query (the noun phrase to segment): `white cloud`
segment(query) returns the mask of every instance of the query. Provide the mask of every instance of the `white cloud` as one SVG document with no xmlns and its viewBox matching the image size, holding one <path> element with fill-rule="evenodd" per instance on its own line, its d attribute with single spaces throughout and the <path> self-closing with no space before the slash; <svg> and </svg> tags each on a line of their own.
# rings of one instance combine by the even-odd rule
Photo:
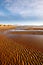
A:
<svg viewBox="0 0 43 65">
<path fill-rule="evenodd" d="M 43 18 L 43 0 L 6 0 L 4 1 L 5 7 L 5 8 L 9 10 L 11 13 L 15 14 L 15 13 L 19 14 L 24 17 L 32 16 L 36 16 L 40 18 Z"/>
</svg>

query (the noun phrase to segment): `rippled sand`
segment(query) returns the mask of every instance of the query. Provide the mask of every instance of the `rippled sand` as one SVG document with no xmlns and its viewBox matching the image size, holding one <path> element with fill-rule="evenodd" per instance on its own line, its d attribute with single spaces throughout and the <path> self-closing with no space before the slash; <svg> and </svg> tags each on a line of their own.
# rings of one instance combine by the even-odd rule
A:
<svg viewBox="0 0 43 65">
<path fill-rule="evenodd" d="M 20 43 L 18 44 L 16 41 L 13 41 L 12 39 L 8 38 L 5 35 L 0 35 L 0 65 L 43 65 L 43 53 L 38 50 L 32 49 L 31 48 L 28 48 L 28 47 L 26 48 L 25 45 L 23 46 L 23 44 L 21 46 Z M 25 44 L 26 44 L 26 43 Z"/>
<path fill-rule="evenodd" d="M 0 65 L 43 65 L 43 35 L 39 35 L 25 34 L 26 33 L 22 34 L 21 33 L 19 34 L 16 33 L 15 35 L 13 30 L 13 32 L 9 31 L 11 32 L 2 31 L 4 32 L 1 31 L 0 36 Z"/>
</svg>

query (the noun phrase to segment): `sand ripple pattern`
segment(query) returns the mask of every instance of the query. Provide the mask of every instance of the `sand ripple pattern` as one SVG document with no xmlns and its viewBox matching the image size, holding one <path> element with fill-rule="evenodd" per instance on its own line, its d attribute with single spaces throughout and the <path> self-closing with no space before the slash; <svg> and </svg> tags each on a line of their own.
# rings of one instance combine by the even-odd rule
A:
<svg viewBox="0 0 43 65">
<path fill-rule="evenodd" d="M 0 65 L 43 65 L 43 53 L 40 52 L 40 51 L 32 49 L 26 48 L 25 48 L 22 46 L 21 46 L 12 40 L 11 39 L 3 38 L 1 39 L 0 40 Z"/>
</svg>

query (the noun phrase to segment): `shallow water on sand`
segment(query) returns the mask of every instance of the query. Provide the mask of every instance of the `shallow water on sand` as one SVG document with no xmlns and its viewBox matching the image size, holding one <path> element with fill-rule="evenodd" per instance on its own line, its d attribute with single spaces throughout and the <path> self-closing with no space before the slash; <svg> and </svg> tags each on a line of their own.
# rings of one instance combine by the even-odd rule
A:
<svg viewBox="0 0 43 65">
<path fill-rule="evenodd" d="M 8 34 L 8 32 L 12 32 L 13 31 L 14 32 L 16 30 L 9 30 L 5 32 L 7 37 L 8 37 L 14 40 L 14 42 L 16 42 L 20 44 L 23 44 L 24 46 L 33 48 L 41 50 L 43 53 L 43 35 L 39 35 L 27 34 Z M 20 29 L 18 32 L 21 31 Z M 29 31 L 31 31 L 30 29 Z M 36 29 L 35 31 L 37 31 Z M 22 29 L 22 31 L 23 31 L 23 30 Z M 33 31 L 33 30 L 32 29 L 32 31 Z M 40 31 L 40 30 L 39 29 L 39 31 Z M 43 31 L 42 30 L 42 32 L 43 32 Z"/>
<path fill-rule="evenodd" d="M 16 32 L 22 31 L 20 32 L 24 31 L 27 32 L 32 31 L 30 32 L 35 32 L 40 31 L 38 32 L 43 32 L 43 30 L 21 30 L 12 29 L 4 31 L 7 32 L 13 32 L 18 31 Z"/>
<path fill-rule="evenodd" d="M 13 30 L 7 30 L 2 33 L 3 34 L 7 36 L 7 37 L 11 39 L 15 42 L 21 45 L 24 45 L 25 47 L 34 48 L 39 50 L 43 52 L 43 35 L 39 35 L 27 34 L 9 34 L 9 32 L 14 32 L 17 31 L 17 32 L 21 31 L 19 32 L 23 31 L 21 32 L 25 31 L 26 33 L 26 30 L 16 30 L 12 29 Z M 32 31 L 37 32 L 35 31 L 40 31 L 40 30 L 27 30 L 28 31 Z M 41 32 L 43 32 L 43 30 L 41 30 Z"/>
</svg>

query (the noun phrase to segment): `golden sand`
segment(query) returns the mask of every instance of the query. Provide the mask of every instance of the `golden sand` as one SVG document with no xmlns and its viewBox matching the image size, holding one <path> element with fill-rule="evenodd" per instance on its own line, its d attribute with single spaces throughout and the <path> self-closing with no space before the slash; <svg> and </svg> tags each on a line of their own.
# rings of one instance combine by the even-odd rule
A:
<svg viewBox="0 0 43 65">
<path fill-rule="evenodd" d="M 21 40 L 20 41 L 18 39 L 15 38 L 15 39 L 8 38 L 6 35 L 3 34 L 0 34 L 0 65 L 43 65 L 43 53 L 40 51 L 35 49 L 29 48 L 28 45 L 26 43 L 23 45 L 24 42 L 25 41 L 21 42 Z M 16 42 L 18 40 L 19 42 Z M 26 47 L 26 45 L 28 46 Z M 16 39 L 16 40 L 15 39 Z M 21 43 L 22 43 L 22 44 Z"/>
<path fill-rule="evenodd" d="M 23 47 L 23 45 L 20 45 L 12 40 L 13 39 L 10 39 L 3 35 L 0 35 L 0 65 L 42 65 L 43 63 L 43 53 L 37 50 L 36 50 L 29 48 Z"/>
</svg>

